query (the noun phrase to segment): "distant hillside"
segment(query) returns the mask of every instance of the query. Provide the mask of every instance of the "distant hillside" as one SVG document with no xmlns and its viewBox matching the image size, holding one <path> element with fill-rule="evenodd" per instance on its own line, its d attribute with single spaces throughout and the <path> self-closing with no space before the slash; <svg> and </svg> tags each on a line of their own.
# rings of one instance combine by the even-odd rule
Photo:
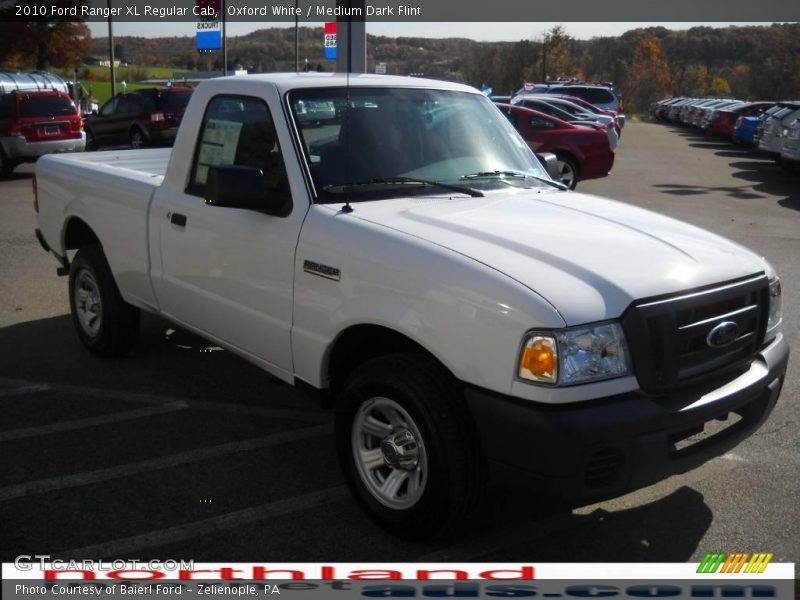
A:
<svg viewBox="0 0 800 600">
<path fill-rule="evenodd" d="M 615 82 L 625 95 L 630 110 L 643 110 L 649 102 L 660 96 L 676 94 L 709 94 L 732 95 L 744 98 L 779 98 L 800 97 L 800 24 L 775 24 L 768 26 L 729 27 L 725 28 L 697 27 L 683 31 L 674 31 L 661 27 L 631 30 L 620 36 L 575 40 L 557 26 L 539 39 L 514 42 L 478 42 L 466 39 L 395 38 L 368 35 L 368 70 L 374 71 L 375 62 L 386 62 L 388 74 L 417 74 L 476 85 L 489 84 L 498 93 L 507 93 L 519 87 L 523 81 L 540 81 L 544 78 L 562 77 Z M 168 66 L 180 70 L 209 70 L 221 68 L 219 53 L 201 55 L 195 50 L 193 37 L 152 38 L 117 37 L 115 54 L 134 64 Z M 294 28 L 271 28 L 228 39 L 229 67 L 241 66 L 252 72 L 290 71 L 295 69 Z M 302 70 L 306 58 L 311 69 L 332 70 L 333 63 L 323 59 L 322 28 L 300 28 L 300 61 Z M 95 55 L 107 54 L 107 38 L 93 39 Z"/>
<path fill-rule="evenodd" d="M 370 71 L 374 71 L 375 62 L 387 62 L 387 73 L 397 74 L 422 73 L 427 76 L 459 80 L 464 79 L 458 68 L 459 59 L 469 52 L 481 47 L 482 43 L 464 39 L 393 38 L 369 35 L 368 40 L 368 66 Z M 209 70 L 221 68 L 221 53 L 201 54 L 196 51 L 194 37 L 149 38 L 122 36 L 115 38 L 115 55 L 132 64 L 170 66 L 180 70 Z M 228 56 L 230 69 L 239 65 L 252 72 L 294 71 L 295 67 L 295 49 L 294 28 L 271 28 L 256 31 L 244 36 L 228 38 Z M 332 70 L 334 63 L 324 59 L 322 28 L 303 27 L 299 29 L 300 65 L 303 69 L 307 58 L 311 69 Z M 105 56 L 108 52 L 108 38 L 94 38 L 94 55 Z"/>
</svg>

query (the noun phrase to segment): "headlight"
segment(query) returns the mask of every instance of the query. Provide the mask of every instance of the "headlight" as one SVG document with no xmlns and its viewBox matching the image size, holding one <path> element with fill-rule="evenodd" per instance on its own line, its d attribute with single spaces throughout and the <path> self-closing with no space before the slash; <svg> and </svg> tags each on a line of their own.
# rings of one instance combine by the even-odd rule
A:
<svg viewBox="0 0 800 600">
<path fill-rule="evenodd" d="M 621 326 L 614 321 L 545 332 L 529 332 L 525 337 L 519 361 L 518 375 L 523 380 L 554 385 L 570 385 L 613 378 L 627 375 L 630 371 L 627 347 Z"/>
<path fill-rule="evenodd" d="M 780 279 L 776 278 L 769 283 L 769 313 L 765 341 L 771 341 L 777 334 L 778 328 L 782 321 L 782 291 Z"/>
</svg>

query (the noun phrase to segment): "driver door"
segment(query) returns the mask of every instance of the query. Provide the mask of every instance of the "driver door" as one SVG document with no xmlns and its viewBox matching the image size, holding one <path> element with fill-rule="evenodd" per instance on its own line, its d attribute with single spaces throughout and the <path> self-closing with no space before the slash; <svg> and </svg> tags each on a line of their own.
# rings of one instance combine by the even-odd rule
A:
<svg viewBox="0 0 800 600">
<path fill-rule="evenodd" d="M 209 167 L 216 165 L 241 165 L 260 168 L 264 175 L 264 185 L 271 190 L 290 195 L 285 166 L 269 107 L 261 98 L 223 95 L 211 98 L 202 122 L 186 189 L 181 194 L 159 188 L 154 200 L 150 224 L 157 223 L 160 242 L 161 276 L 152 278 L 163 313 L 254 359 L 279 377 L 290 379 L 293 372 L 290 341 L 292 314 L 295 250 L 304 214 L 304 207 L 295 205 L 287 217 L 272 216 L 258 211 L 207 205 L 204 199 Z"/>
</svg>

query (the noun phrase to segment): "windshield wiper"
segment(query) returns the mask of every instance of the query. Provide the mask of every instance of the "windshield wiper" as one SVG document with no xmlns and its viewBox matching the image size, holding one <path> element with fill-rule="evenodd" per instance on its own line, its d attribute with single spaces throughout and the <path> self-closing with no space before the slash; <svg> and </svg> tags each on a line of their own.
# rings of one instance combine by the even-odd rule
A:
<svg viewBox="0 0 800 600">
<path fill-rule="evenodd" d="M 497 170 L 493 171 L 486 171 L 463 175 L 460 179 L 494 178 L 502 179 L 507 177 L 511 177 L 527 179 L 533 179 L 553 186 L 561 190 L 567 190 L 568 186 L 559 182 L 546 178 L 519 171 L 509 170 Z"/>
<path fill-rule="evenodd" d="M 359 188 L 374 186 L 400 184 L 416 184 L 432 186 L 468 195 L 472 197 L 485 197 L 482 192 L 473 188 L 465 186 L 453 185 L 431 180 L 398 176 L 394 177 L 374 178 L 367 181 L 357 182 L 341 185 L 333 185 L 325 186 L 323 190 L 330 193 L 339 194 L 355 191 Z"/>
</svg>

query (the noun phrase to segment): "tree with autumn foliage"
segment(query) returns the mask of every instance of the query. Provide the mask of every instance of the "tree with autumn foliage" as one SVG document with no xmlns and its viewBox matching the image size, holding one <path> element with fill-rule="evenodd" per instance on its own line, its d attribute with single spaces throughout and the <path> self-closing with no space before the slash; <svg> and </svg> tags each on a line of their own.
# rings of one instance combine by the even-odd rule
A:
<svg viewBox="0 0 800 600">
<path fill-rule="evenodd" d="M 651 38 L 641 39 L 635 50 L 625 81 L 623 92 L 628 110 L 632 112 L 638 112 L 646 110 L 650 103 L 669 94 L 671 83 L 671 76 L 668 62 L 662 55 L 658 40 Z"/>
<path fill-rule="evenodd" d="M 28 69 L 45 70 L 52 67 L 73 67 L 79 65 L 84 57 L 91 53 L 92 45 L 90 30 L 84 23 L 66 19 L 36 18 L 23 22 L 13 16 L 14 5 L 0 9 L 0 38 L 3 42 L 0 46 L 0 68 L 8 70 L 21 70 Z M 86 3 L 81 0 L 58 0 L 47 4 L 66 8 L 80 6 Z M 38 4 L 28 0 L 18 0 L 15 5 Z"/>
</svg>

